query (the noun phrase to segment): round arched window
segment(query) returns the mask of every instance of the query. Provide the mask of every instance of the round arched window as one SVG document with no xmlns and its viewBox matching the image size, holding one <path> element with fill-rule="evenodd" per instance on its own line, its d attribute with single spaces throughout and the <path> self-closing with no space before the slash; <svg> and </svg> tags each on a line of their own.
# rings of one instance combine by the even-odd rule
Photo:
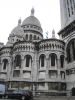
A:
<svg viewBox="0 0 75 100">
<path fill-rule="evenodd" d="M 68 43 L 66 51 L 67 55 L 67 62 L 69 63 L 73 61 L 75 61 L 75 39 L 72 40 Z"/>
</svg>

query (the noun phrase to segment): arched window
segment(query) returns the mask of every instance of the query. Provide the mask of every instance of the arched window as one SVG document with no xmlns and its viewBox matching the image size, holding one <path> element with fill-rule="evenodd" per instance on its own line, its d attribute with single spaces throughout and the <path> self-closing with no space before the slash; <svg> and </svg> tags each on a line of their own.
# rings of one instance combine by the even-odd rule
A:
<svg viewBox="0 0 75 100">
<path fill-rule="evenodd" d="M 21 67 L 21 55 L 16 55 L 15 60 L 15 67 Z"/>
<path fill-rule="evenodd" d="M 32 40 L 32 35 L 30 34 L 29 40 Z"/>
<path fill-rule="evenodd" d="M 73 61 L 75 61 L 75 39 L 72 40 L 68 43 L 66 51 L 67 53 L 67 62 L 69 63 Z"/>
<path fill-rule="evenodd" d="M 64 55 L 62 55 L 60 56 L 60 60 L 61 68 L 65 67 L 64 66 Z"/>
<path fill-rule="evenodd" d="M 28 34 L 26 34 L 26 40 L 28 40 Z"/>
<path fill-rule="evenodd" d="M 45 66 L 45 55 L 43 53 L 40 57 L 39 62 L 40 60 L 40 66 L 43 67 Z"/>
<path fill-rule="evenodd" d="M 39 35 L 37 39 L 39 40 Z"/>
<path fill-rule="evenodd" d="M 7 66 L 8 60 L 7 59 L 3 59 L 3 70 L 5 70 Z"/>
<path fill-rule="evenodd" d="M 34 35 L 34 40 L 36 40 L 36 35 Z"/>
<path fill-rule="evenodd" d="M 51 66 L 55 66 L 55 55 L 52 54 L 51 57 Z"/>
<path fill-rule="evenodd" d="M 67 48 L 67 61 L 68 63 L 72 61 L 71 60 L 70 48 Z"/>
<path fill-rule="evenodd" d="M 18 38 L 17 41 L 18 43 Z"/>
<path fill-rule="evenodd" d="M 28 67 L 30 67 L 32 64 L 32 57 L 30 55 L 26 55 L 25 59 L 26 57 L 26 62 L 25 66 Z"/>
<path fill-rule="evenodd" d="M 56 65 L 57 58 L 56 54 L 52 53 L 51 55 L 50 53 L 50 62 L 51 64 L 49 65 L 54 66 Z"/>
</svg>

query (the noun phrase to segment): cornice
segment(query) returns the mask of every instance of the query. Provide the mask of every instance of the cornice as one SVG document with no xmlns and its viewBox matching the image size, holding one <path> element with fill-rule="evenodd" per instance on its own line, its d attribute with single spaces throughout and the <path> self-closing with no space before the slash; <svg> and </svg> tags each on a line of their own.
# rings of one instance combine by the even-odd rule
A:
<svg viewBox="0 0 75 100">
<path fill-rule="evenodd" d="M 73 32 L 74 30 L 75 32 L 75 19 L 74 21 L 62 29 L 58 32 L 58 35 L 62 34 L 62 37 L 64 37 Z"/>
</svg>

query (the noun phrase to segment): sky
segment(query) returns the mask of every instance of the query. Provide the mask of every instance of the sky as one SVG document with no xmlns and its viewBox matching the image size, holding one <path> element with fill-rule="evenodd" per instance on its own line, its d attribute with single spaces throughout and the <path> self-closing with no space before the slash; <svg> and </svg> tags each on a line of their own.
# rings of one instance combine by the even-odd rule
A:
<svg viewBox="0 0 75 100">
<path fill-rule="evenodd" d="M 0 42 L 3 42 L 5 45 L 8 40 L 8 37 L 11 32 L 18 24 L 18 19 L 19 21 L 20 17 L 23 23 L 23 20 L 29 16 L 30 16 L 32 7 L 35 9 L 35 18 L 36 16 L 39 20 L 41 24 L 43 31 L 44 39 L 46 36 L 46 32 L 48 32 L 48 37 L 49 39 L 52 35 L 52 31 L 54 28 L 56 35 L 57 39 L 58 37 L 58 35 L 57 34 L 61 28 L 60 17 L 60 5 L 59 0 L 0 0 Z"/>
</svg>

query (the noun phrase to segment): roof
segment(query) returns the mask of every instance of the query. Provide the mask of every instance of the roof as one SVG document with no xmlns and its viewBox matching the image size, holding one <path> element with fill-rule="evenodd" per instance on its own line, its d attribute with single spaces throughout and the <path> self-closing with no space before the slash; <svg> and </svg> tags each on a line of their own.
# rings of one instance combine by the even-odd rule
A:
<svg viewBox="0 0 75 100">
<path fill-rule="evenodd" d="M 10 35 L 11 36 L 18 36 L 22 37 L 23 35 L 23 30 L 20 25 L 19 25 L 15 27 L 12 31 Z"/>
<path fill-rule="evenodd" d="M 24 20 L 22 24 L 22 26 L 29 25 L 34 25 L 40 27 L 41 27 L 40 21 L 34 16 L 34 8 L 32 8 L 31 11 L 31 15 Z"/>
<path fill-rule="evenodd" d="M 22 26 L 27 25 L 34 25 L 40 27 L 41 27 L 40 21 L 34 16 L 30 16 L 28 17 L 23 21 Z"/>
</svg>

